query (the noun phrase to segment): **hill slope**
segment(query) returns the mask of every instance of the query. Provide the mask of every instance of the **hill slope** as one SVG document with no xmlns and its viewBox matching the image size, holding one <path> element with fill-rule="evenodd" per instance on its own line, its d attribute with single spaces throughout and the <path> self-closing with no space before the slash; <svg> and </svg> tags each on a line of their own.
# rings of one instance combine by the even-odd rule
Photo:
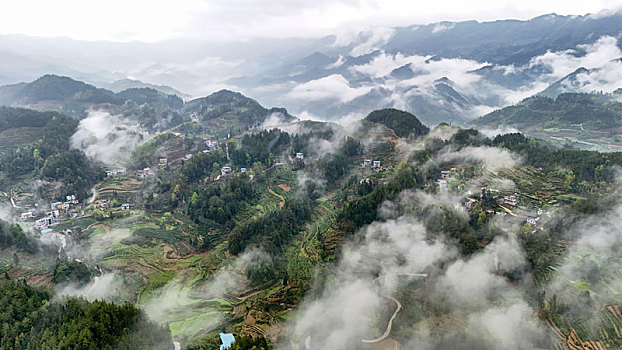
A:
<svg viewBox="0 0 622 350">
<path fill-rule="evenodd" d="M 395 109 L 389 108 L 387 109 L 377 110 L 370 113 L 364 120 L 370 122 L 382 124 L 393 130 L 397 136 L 403 137 L 424 135 L 429 132 L 429 128 L 422 124 L 417 117 L 410 113 Z"/>
<path fill-rule="evenodd" d="M 276 108 L 268 109 L 261 106 L 258 102 L 239 93 L 227 90 L 221 90 L 208 96 L 192 100 L 186 103 L 183 110 L 186 113 L 196 116 L 203 125 L 212 129 L 217 129 L 222 133 L 229 133 L 231 128 L 239 131 L 258 126 L 265 122 L 267 118 L 273 114 L 276 114 L 278 119 L 284 122 L 290 122 L 296 120 L 284 109 Z"/>
<path fill-rule="evenodd" d="M 622 149 L 622 103 L 618 102 L 615 94 L 609 95 L 565 93 L 554 99 L 548 97 L 538 96 L 527 99 L 516 105 L 492 112 L 472 122 L 471 125 L 481 128 L 495 129 L 506 127 L 513 127 L 529 135 L 538 136 L 559 143 L 576 142 L 583 148 L 590 148 L 616 150 Z"/>
</svg>

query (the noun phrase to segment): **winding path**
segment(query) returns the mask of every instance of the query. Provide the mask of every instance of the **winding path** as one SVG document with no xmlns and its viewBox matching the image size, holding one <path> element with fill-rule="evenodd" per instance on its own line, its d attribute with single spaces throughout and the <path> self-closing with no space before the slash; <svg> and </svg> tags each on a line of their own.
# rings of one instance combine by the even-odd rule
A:
<svg viewBox="0 0 622 350">
<path fill-rule="evenodd" d="M 392 329 L 392 325 L 397 315 L 400 311 L 402 309 L 402 305 L 399 300 L 391 296 L 383 295 L 382 296 L 394 302 L 396 306 L 395 310 L 387 325 L 385 332 L 379 337 L 375 339 L 367 340 L 369 339 L 362 339 L 361 342 L 368 344 L 378 343 L 386 339 L 390 334 Z M 417 277 L 426 278 L 429 276 L 426 274 L 399 274 L 398 276 L 410 276 Z M 373 280 L 372 285 L 375 285 L 378 279 L 386 277 L 386 275 L 382 275 Z"/>
</svg>

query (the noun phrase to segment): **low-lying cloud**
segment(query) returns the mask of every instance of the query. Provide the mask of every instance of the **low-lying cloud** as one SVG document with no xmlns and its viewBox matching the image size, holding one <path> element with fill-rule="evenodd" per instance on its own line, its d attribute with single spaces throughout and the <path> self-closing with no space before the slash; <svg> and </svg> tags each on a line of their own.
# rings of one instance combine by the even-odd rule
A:
<svg viewBox="0 0 622 350">
<path fill-rule="evenodd" d="M 106 164 L 111 166 L 120 165 L 129 159 L 131 152 L 141 141 L 137 126 L 124 122 L 120 116 L 114 116 L 104 111 L 89 111 L 87 118 L 81 120 L 77 130 L 71 138 L 71 143 L 72 147 L 83 150 L 85 154 Z"/>
</svg>

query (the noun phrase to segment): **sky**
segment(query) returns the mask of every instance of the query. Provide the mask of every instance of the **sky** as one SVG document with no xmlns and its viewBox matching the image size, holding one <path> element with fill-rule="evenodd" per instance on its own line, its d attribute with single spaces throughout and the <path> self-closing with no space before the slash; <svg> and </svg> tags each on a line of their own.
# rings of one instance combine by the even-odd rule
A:
<svg viewBox="0 0 622 350">
<path fill-rule="evenodd" d="M 368 26 L 400 26 L 431 23 L 446 20 L 454 21 L 475 19 L 481 21 L 500 19 L 526 19 L 543 14 L 581 15 L 598 13 L 605 9 L 622 9 L 622 0 L 599 0 L 583 1 L 553 0 L 470 0 L 437 0 L 424 2 L 419 0 L 191 0 L 109 0 L 105 1 L 65 0 L 20 0 L 3 4 L 0 14 L 0 34 L 22 34 L 34 36 L 57 37 L 64 36 L 79 40 L 134 41 L 154 42 L 179 38 L 219 41 L 237 41 L 255 38 L 315 37 L 361 30 Z"/>
</svg>

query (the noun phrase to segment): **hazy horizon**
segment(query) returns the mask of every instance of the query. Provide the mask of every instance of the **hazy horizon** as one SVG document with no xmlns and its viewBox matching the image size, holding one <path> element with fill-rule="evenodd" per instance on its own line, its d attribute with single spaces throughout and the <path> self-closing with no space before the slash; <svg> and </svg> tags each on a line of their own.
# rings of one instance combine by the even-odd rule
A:
<svg viewBox="0 0 622 350">
<path fill-rule="evenodd" d="M 194 0 L 183 0 L 173 3 L 161 1 L 125 1 L 115 0 L 99 4 L 70 0 L 51 3 L 39 0 L 28 0 L 10 4 L 0 16 L 0 34 L 19 34 L 38 37 L 68 38 L 85 41 L 136 42 L 160 42 L 172 39 L 185 39 L 220 42 L 242 41 L 257 38 L 315 38 L 333 34 L 347 36 L 371 26 L 395 27 L 413 25 L 422 25 L 444 21 L 456 22 L 469 20 L 486 21 L 509 19 L 523 20 L 546 14 L 571 15 L 597 14 L 622 9 L 622 0 L 604 0 L 587 2 L 575 1 L 523 1 L 509 0 L 498 2 L 483 0 L 467 3 L 454 0 L 435 1 L 432 5 L 395 0 L 385 1 L 370 0 L 360 1 L 349 0 L 308 2 L 297 0 L 276 3 L 263 0 L 214 1 Z"/>
</svg>

